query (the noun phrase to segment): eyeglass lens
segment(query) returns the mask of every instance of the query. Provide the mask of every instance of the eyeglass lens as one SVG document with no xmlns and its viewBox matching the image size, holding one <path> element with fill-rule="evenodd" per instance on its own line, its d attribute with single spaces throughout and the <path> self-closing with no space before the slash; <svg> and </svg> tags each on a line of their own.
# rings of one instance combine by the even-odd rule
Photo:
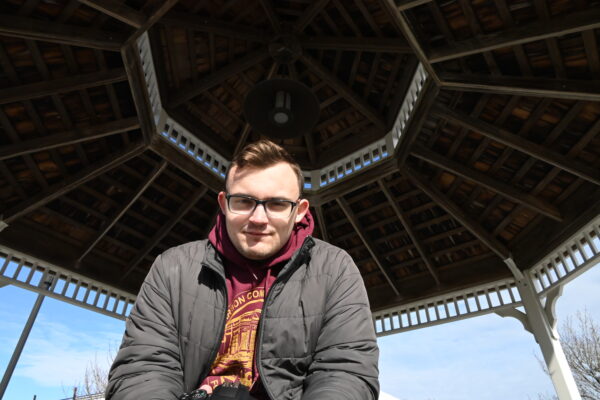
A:
<svg viewBox="0 0 600 400">
<path fill-rule="evenodd" d="M 253 212 L 257 205 L 257 201 L 255 199 L 239 196 L 229 196 L 229 208 L 231 212 L 239 214 L 249 214 Z M 267 215 L 278 217 L 287 216 L 290 214 L 293 204 L 292 202 L 277 200 L 267 200 L 264 204 Z"/>
</svg>

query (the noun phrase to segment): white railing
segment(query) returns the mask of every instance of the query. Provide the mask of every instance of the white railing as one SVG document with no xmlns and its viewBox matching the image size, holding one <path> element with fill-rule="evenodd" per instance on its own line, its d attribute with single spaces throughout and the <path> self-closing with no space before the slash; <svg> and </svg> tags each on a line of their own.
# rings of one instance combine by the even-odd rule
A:
<svg viewBox="0 0 600 400">
<path fill-rule="evenodd" d="M 370 167 L 389 156 L 393 153 L 407 127 L 427 77 L 425 69 L 420 63 L 415 72 L 392 128 L 383 138 L 318 170 L 303 171 L 304 179 L 304 189 L 309 192 L 317 192 L 324 187 L 339 181 Z M 227 168 L 230 162 L 203 142 L 173 119 L 162 109 L 152 57 L 148 35 L 144 34 L 138 40 L 141 60 L 144 70 L 146 83 L 150 97 L 158 133 L 161 137 L 179 150 L 193 159 L 197 163 L 223 179 Z"/>
<path fill-rule="evenodd" d="M 542 296 L 555 287 L 565 283 L 573 279 L 587 270 L 600 261 L 600 216 L 597 216 L 574 235 L 560 245 L 540 262 L 530 269 L 530 274 L 538 293 Z"/>
<path fill-rule="evenodd" d="M 373 312 L 373 320 L 377 336 L 384 336 L 401 332 L 440 324 L 495 312 L 505 308 L 512 308 L 521 306 L 521 299 L 517 290 L 514 279 L 506 279 L 491 283 L 422 300 L 394 307 L 381 311 Z"/>
<path fill-rule="evenodd" d="M 137 42 L 141 66 L 143 70 L 146 84 L 152 109 L 152 113 L 154 117 L 154 122 L 156 126 L 158 124 L 162 108 L 161 100 L 154 66 L 148 34 L 146 32 L 138 38 Z"/>
<path fill-rule="evenodd" d="M 163 111 L 160 119 L 159 132 L 160 136 L 197 163 L 201 165 L 223 180 L 230 162 L 223 157 L 217 152 L 203 142 Z"/>
<path fill-rule="evenodd" d="M 113 317 L 124 320 L 128 315 L 135 300 L 135 295 L 116 289 L 73 272 L 0 245 L 0 282 L 13 285 L 37 292 L 56 299 Z M 46 282 L 50 282 L 50 286 L 46 289 Z"/>
</svg>

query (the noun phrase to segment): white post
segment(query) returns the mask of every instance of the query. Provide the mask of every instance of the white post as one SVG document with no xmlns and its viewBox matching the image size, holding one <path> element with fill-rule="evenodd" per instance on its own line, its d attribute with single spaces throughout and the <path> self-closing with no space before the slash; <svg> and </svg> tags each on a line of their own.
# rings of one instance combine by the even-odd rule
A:
<svg viewBox="0 0 600 400">
<path fill-rule="evenodd" d="M 553 313 L 553 307 L 543 307 L 536 292 L 531 278 L 528 273 L 522 273 L 516 266 L 512 259 L 504 260 L 513 272 L 522 303 L 525 309 L 525 317 L 528 323 L 527 325 L 540 347 L 551 378 L 558 396 L 559 400 L 581 400 L 581 396 L 577 387 L 572 373 L 567 361 L 555 329 L 550 322 L 556 320 L 553 316 L 549 316 L 547 312 Z M 552 300 L 547 299 L 547 302 Z"/>
</svg>

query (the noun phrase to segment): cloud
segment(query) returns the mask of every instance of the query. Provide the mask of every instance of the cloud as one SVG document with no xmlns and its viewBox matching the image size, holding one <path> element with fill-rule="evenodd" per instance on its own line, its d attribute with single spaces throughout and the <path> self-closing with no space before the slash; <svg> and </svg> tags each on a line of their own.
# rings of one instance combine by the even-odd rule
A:
<svg viewBox="0 0 600 400">
<path fill-rule="evenodd" d="M 92 362 L 97 362 L 102 368 L 107 370 L 110 365 L 109 351 L 117 346 L 121 338 L 120 334 L 98 330 L 92 334 L 71 329 L 65 324 L 53 322 L 41 318 L 36 323 L 36 330 L 29 339 L 25 351 L 22 355 L 15 373 L 16 375 L 32 379 L 41 386 L 54 387 L 61 385 L 68 387 L 78 384 L 83 380 L 86 368 Z"/>
<path fill-rule="evenodd" d="M 380 376 L 382 389 L 386 392 L 407 400 L 425 400 L 429 399 L 458 400 L 477 398 L 478 400 L 507 398 L 516 399 L 526 399 L 527 393 L 534 396 L 539 392 L 552 390 L 550 381 L 543 373 L 534 356 L 537 346 L 532 336 L 524 330 L 516 320 L 501 318 L 495 315 L 490 315 L 403 333 L 379 339 L 381 351 L 380 362 Z"/>
</svg>

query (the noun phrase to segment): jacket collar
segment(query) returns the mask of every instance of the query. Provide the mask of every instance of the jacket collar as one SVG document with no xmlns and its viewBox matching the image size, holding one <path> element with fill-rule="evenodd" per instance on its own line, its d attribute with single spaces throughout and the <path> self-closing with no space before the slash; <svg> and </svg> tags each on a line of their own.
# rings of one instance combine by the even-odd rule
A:
<svg viewBox="0 0 600 400">
<path fill-rule="evenodd" d="M 310 261 L 310 256 L 311 250 L 315 243 L 312 236 L 307 236 L 303 242 L 302 246 L 297 250 L 294 253 L 285 265 L 279 274 L 279 276 L 283 276 L 293 271 L 301 265 Z M 222 256 L 212 244 L 206 239 L 205 246 L 204 257 L 201 264 L 211 269 L 225 280 L 225 275 L 224 262 Z"/>
</svg>

